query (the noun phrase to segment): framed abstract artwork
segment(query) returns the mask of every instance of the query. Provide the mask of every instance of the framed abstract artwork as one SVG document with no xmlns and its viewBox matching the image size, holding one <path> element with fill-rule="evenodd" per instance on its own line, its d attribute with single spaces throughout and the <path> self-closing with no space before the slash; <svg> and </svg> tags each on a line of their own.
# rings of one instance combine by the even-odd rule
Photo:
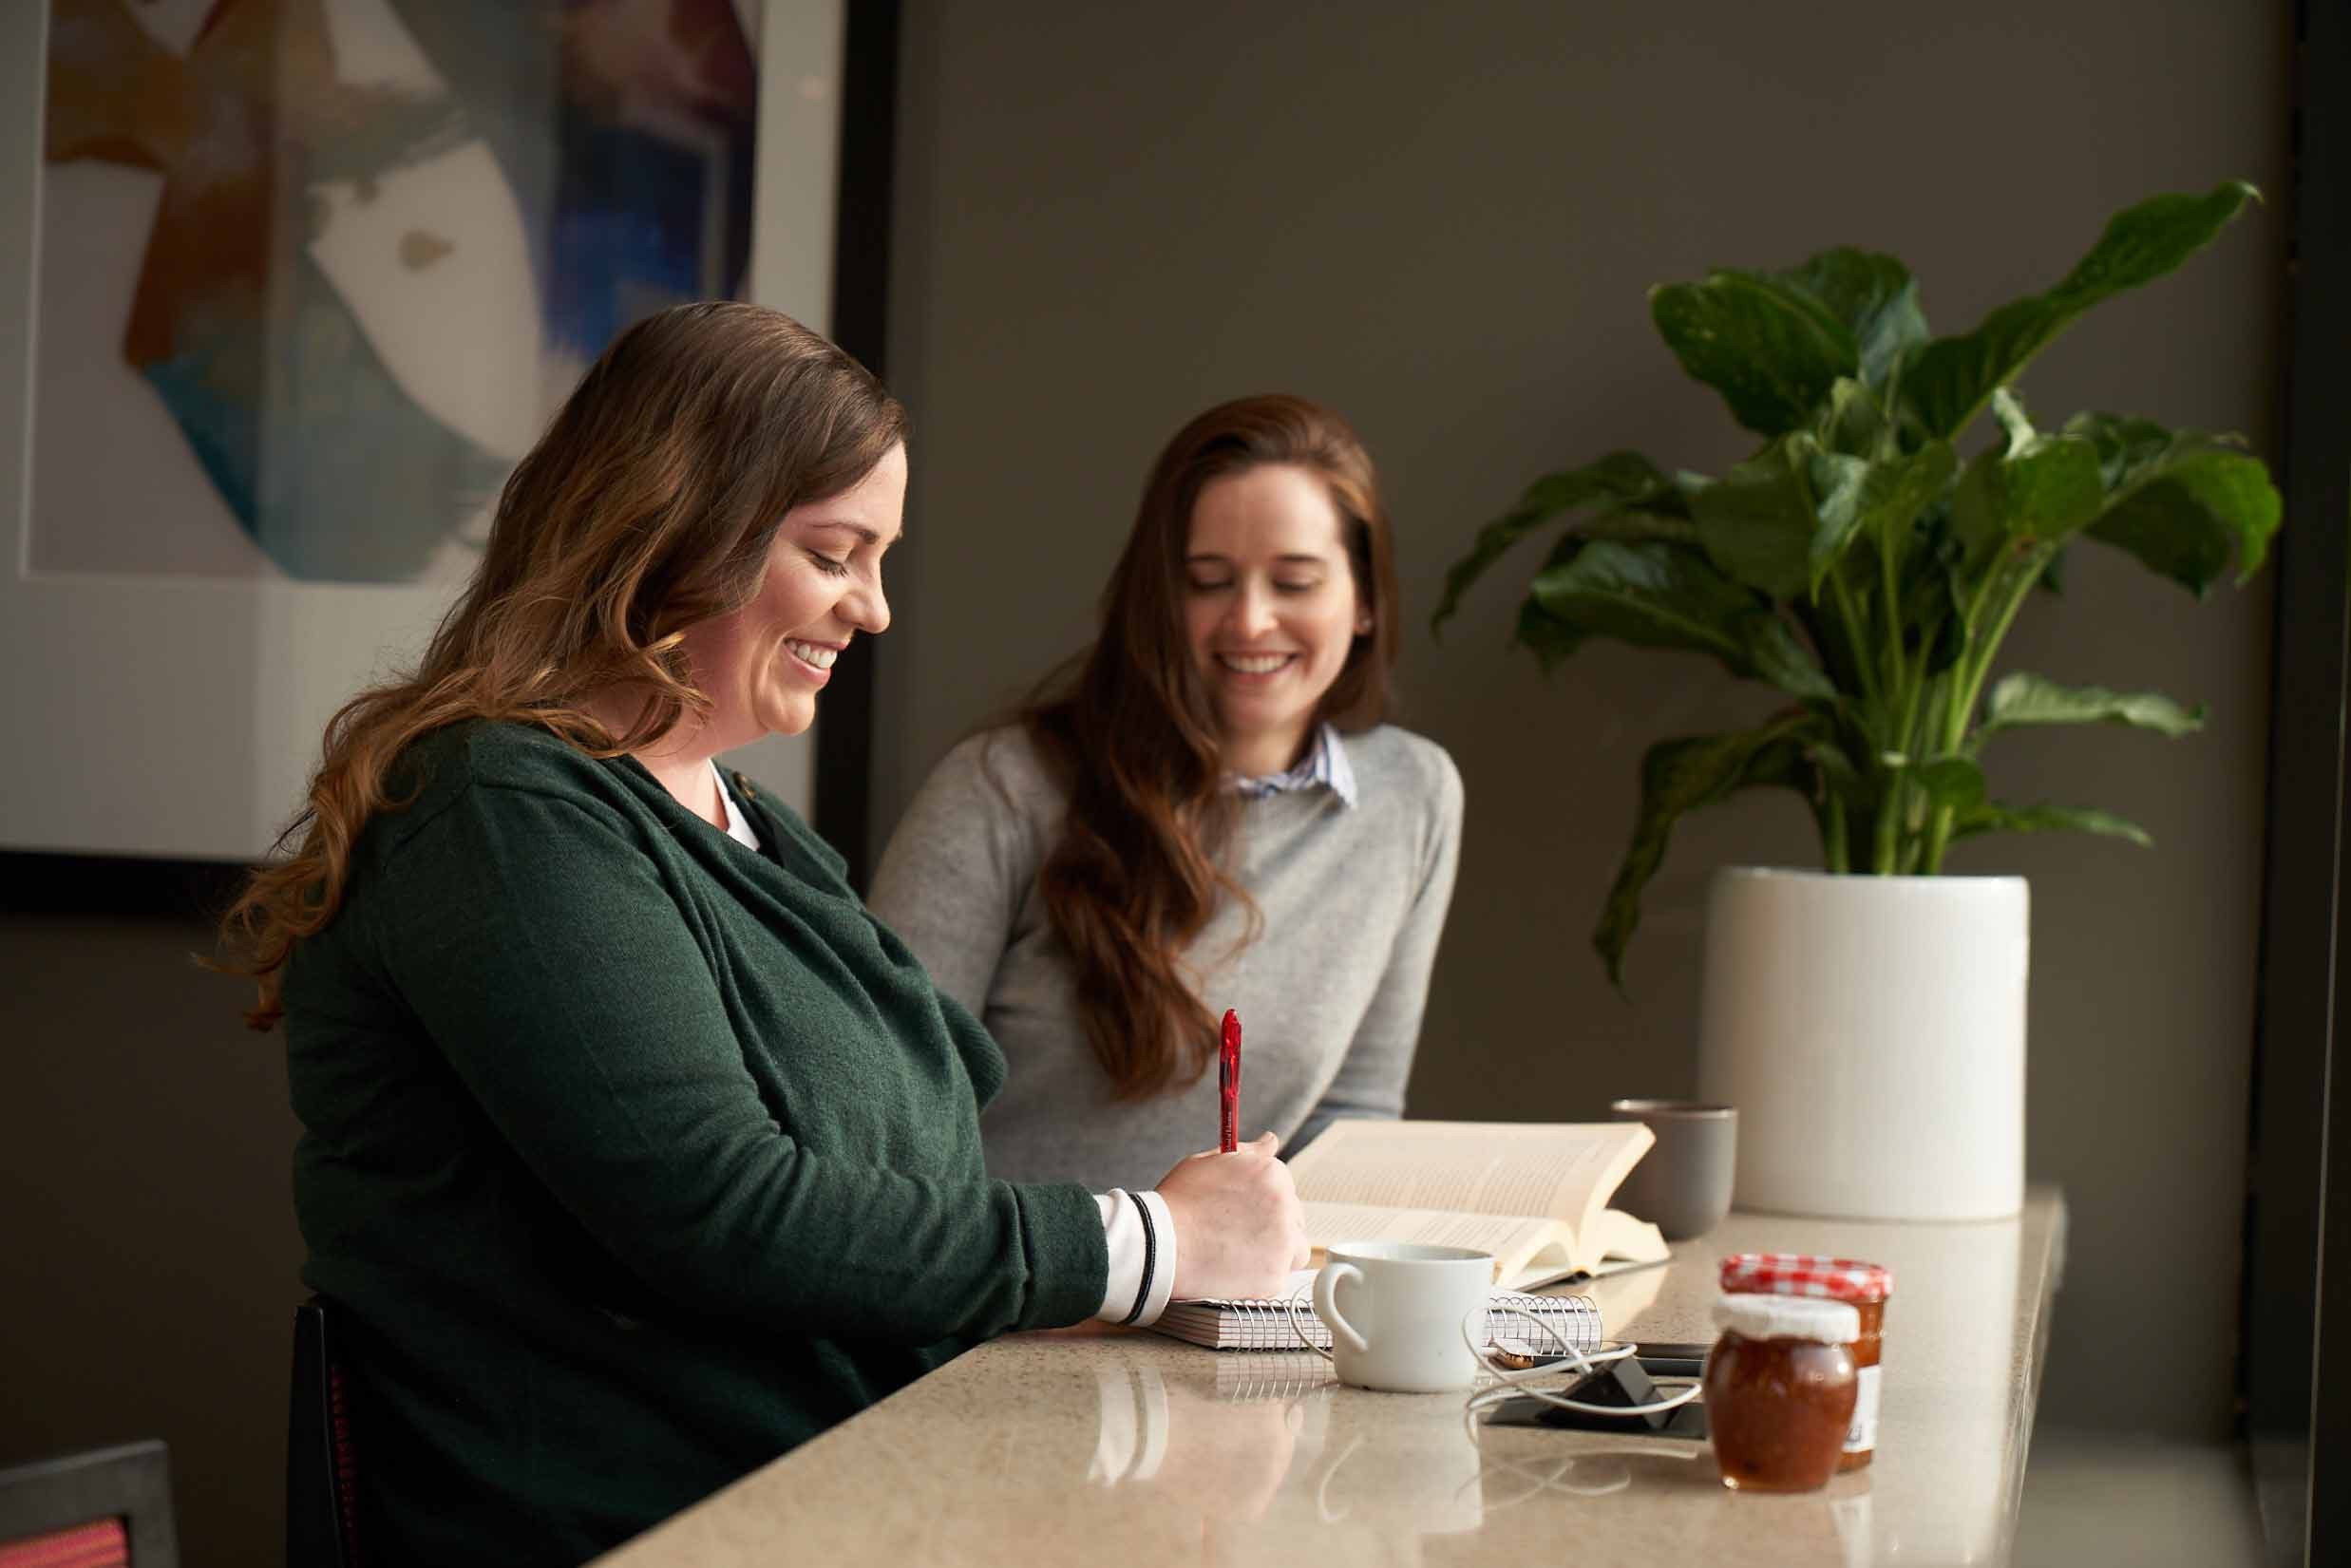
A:
<svg viewBox="0 0 2351 1568">
<path fill-rule="evenodd" d="M 831 327 L 846 0 L 40 0 L 0 10 L 0 540 L 1 849 L 243 860 L 262 854 L 297 805 L 328 716 L 359 687 L 412 659 L 478 557 L 502 481 L 591 360 L 626 325 L 668 305 L 707 297 L 750 297 Z M 743 763 L 805 810 L 812 792 L 814 746 L 799 738 L 753 748 Z"/>
</svg>

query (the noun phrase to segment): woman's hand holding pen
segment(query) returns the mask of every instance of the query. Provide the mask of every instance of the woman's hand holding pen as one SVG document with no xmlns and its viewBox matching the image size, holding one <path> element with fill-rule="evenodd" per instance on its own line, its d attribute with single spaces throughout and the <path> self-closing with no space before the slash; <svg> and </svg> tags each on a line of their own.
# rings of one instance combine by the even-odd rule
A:
<svg viewBox="0 0 2351 1568">
<path fill-rule="evenodd" d="M 1280 1294 L 1290 1273 L 1306 1265 L 1310 1258 L 1301 1208 L 1290 1172 L 1277 1155 L 1280 1141 L 1269 1132 L 1229 1153 L 1206 1151 L 1181 1162 L 1156 1185 L 1177 1231 L 1177 1270 L 1172 1291 L 1175 1297 L 1262 1298 Z"/>
</svg>

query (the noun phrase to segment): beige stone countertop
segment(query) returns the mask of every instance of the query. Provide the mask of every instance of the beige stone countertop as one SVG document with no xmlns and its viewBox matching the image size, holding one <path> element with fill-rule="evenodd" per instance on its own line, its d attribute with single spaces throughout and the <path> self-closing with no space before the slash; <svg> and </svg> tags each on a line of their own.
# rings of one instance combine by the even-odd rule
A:
<svg viewBox="0 0 2351 1568">
<path fill-rule="evenodd" d="M 1891 1266 L 1896 1287 L 1886 1316 L 1881 1436 L 1875 1463 L 1807 1496 L 1735 1495 L 1723 1487 L 1704 1442 L 1465 1423 L 1464 1396 L 1387 1394 L 1343 1388 L 1307 1352 L 1213 1352 L 1146 1332 L 1098 1329 L 1014 1335 L 979 1348 L 599 1559 L 610 1568 L 703 1568 L 790 1562 L 1069 1565 L 1606 1563 L 1829 1564 L 1840 1568 L 2002 1562 L 2009 1549 L 2064 1239 L 2064 1207 L 2054 1190 L 2036 1187 L 2017 1219 L 1967 1224 L 1860 1223 L 1735 1214 L 1706 1237 L 1678 1244 L 1674 1263 L 1590 1285 L 1610 1338 L 1706 1341 L 1716 1258 L 1735 1250 L 1801 1251 L 1861 1257 Z"/>
</svg>

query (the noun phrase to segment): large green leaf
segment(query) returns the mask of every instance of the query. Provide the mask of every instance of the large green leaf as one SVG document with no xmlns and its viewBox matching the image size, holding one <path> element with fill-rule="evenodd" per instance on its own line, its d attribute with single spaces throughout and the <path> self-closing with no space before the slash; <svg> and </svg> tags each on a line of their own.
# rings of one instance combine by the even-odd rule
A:
<svg viewBox="0 0 2351 1568">
<path fill-rule="evenodd" d="M 1639 543 L 1667 538 L 1696 549 L 1695 525 L 1685 519 L 1661 518 L 1646 513 L 1605 513 L 1560 538 L 1545 559 L 1543 571 L 1566 564 L 1597 538 Z M 1531 595 L 1521 603 L 1511 640 L 1534 652 L 1545 676 L 1574 652 L 1588 636 L 1583 630 L 1553 617 Z"/>
<path fill-rule="evenodd" d="M 2166 275 L 2209 243 L 2258 192 L 2247 183 L 2230 180 L 2205 194 L 2163 194 L 2116 214 L 2089 254 L 2053 290 L 2000 307 L 1970 333 L 1930 341 L 1906 358 L 1901 381 L 1901 397 L 1927 436 L 1956 437 L 1997 389 L 2016 378 L 2036 354 L 2082 313 L 2106 299 Z"/>
<path fill-rule="evenodd" d="M 1584 639 L 1584 633 L 1550 616 L 1531 597 L 1522 601 L 1513 634 L 1513 641 L 1529 649 L 1536 656 L 1540 669 L 1546 675 L 1574 652 Z"/>
<path fill-rule="evenodd" d="M 1588 636 L 1583 631 L 1551 616 L 1530 594 L 1520 604 L 1511 640 L 1536 653 L 1540 669 L 1545 676 L 1579 649 Z M 1544 570 L 1570 563 L 1590 542 L 1573 531 L 1558 538 L 1545 559 Z"/>
<path fill-rule="evenodd" d="M 1735 674 L 1764 680 L 1794 695 L 1816 701 L 1835 701 L 1836 689 L 1792 629 L 1769 603 L 1717 573 L 1699 551 L 1670 543 L 1580 542 L 1572 550 L 1564 543 L 1534 580 L 1528 605 L 1550 622 L 1583 636 L 1605 636 L 1641 646 L 1690 650 L 1713 655 Z M 1541 633 L 1556 648 L 1559 639 L 1546 623 Z M 1519 640 L 1527 641 L 1524 613 Z"/>
<path fill-rule="evenodd" d="M 1910 617 L 1902 627 L 1902 647 L 1916 654 L 1922 643 L 1925 649 L 1925 666 L 1920 674 L 1940 674 L 1959 662 L 1959 656 L 1968 651 L 1968 613 L 1961 602 L 1958 574 L 1950 569 L 1938 569 L 1932 576 L 1932 609 Z"/>
<path fill-rule="evenodd" d="M 1953 567 L 1929 551 L 1920 551 L 1905 565 L 1902 598 L 1905 651 L 1915 652 L 1923 646 L 1929 650 L 1922 673 L 1929 678 L 1950 669 L 1965 650 L 1968 635 L 1960 579 Z"/>
<path fill-rule="evenodd" d="M 2043 803 L 2019 807 L 1997 803 L 1987 803 L 1955 819 L 1952 835 L 1954 840 L 1998 831 L 2034 832 L 2046 831 L 2076 831 L 2125 839 L 2142 847 L 2152 847 L 2153 840 L 2142 828 L 2125 819 L 2098 809 Z"/>
<path fill-rule="evenodd" d="M 1803 747 L 1802 756 L 1815 770 L 1822 784 L 1852 804 L 1866 808 L 1874 806 L 1883 794 L 1878 783 L 1856 767 L 1844 747 L 1833 739 L 1809 741 Z"/>
<path fill-rule="evenodd" d="M 2186 708 L 2168 696 L 2153 692 L 2123 693 L 2097 687 L 2066 688 L 2038 675 L 2020 671 L 2007 674 L 1994 685 L 1986 700 L 1984 717 L 1977 734 L 1986 736 L 2003 729 L 2038 725 L 2107 723 L 2147 728 L 2173 738 L 2190 734 L 2203 727 L 2204 707 Z"/>
<path fill-rule="evenodd" d="M 1873 465 L 1866 458 L 1844 452 L 1824 450 L 1811 452 L 1806 462 L 1806 482 L 1812 498 L 1812 534 L 1807 545 L 1806 594 L 1816 598 L 1822 586 L 1863 524 L 1863 490 Z"/>
<path fill-rule="evenodd" d="M 1742 622 L 1757 609 L 1754 595 L 1716 572 L 1699 552 L 1665 543 L 1636 544 L 1597 541 L 1538 573 L 1531 585 L 1532 599 L 1549 615 L 1587 634 L 1604 635 L 1641 646 L 1695 650 L 1716 655 L 1740 673 L 1749 673 Z"/>
<path fill-rule="evenodd" d="M 1797 710 L 1754 729 L 1730 734 L 1672 739 L 1652 746 L 1644 756 L 1641 772 L 1641 799 L 1634 834 L 1591 938 L 1613 983 L 1621 989 L 1623 954 L 1640 921 L 1640 896 L 1661 863 L 1673 827 L 1680 816 L 1746 787 L 1783 786 L 1811 792 L 1811 773 L 1804 749 L 1828 738 L 1830 727 L 1816 715 Z"/>
<path fill-rule="evenodd" d="M 2238 436 L 2167 429 L 2150 421 L 2100 413 L 2084 413 L 2068 422 L 2065 431 L 2091 441 L 2099 453 L 2107 496 L 2104 511 L 2089 530 L 2091 537 L 2124 549 L 2156 571 L 2202 596 L 2226 571 L 2233 554 L 2241 585 L 2258 570 L 2282 521 L 2282 501 L 2262 462 L 2247 453 Z"/>
<path fill-rule="evenodd" d="M 1816 702 L 1834 703 L 1840 698 L 1835 684 L 1785 619 L 1772 610 L 1759 610 L 1741 623 L 1742 639 L 1753 674 L 1792 695 Z"/>
<path fill-rule="evenodd" d="M 1850 331 L 1857 347 L 1862 380 L 1874 389 L 1883 387 L 1895 361 L 1906 350 L 1927 340 L 1928 333 L 1912 275 L 1905 264 L 1891 255 L 1841 247 L 1820 254 L 1800 266 L 1776 274 L 1778 280 L 1818 299 Z"/>
<path fill-rule="evenodd" d="M 1952 497 L 1952 526 L 1970 565 L 1979 565 L 2010 541 L 2059 544 L 2095 520 L 2106 501 L 2096 450 L 2087 439 L 2069 435 L 2039 435 L 2011 452 L 1986 451 L 1968 464 Z"/>
<path fill-rule="evenodd" d="M 1652 320 L 1688 375 L 1720 392 L 1737 423 L 1760 434 L 1774 437 L 1809 424 L 1837 379 L 1859 374 L 1861 351 L 1851 330 L 1810 292 L 1769 274 L 1726 270 L 1710 273 L 1702 281 L 1658 286 L 1649 293 Z"/>
<path fill-rule="evenodd" d="M 1573 537 L 1583 542 L 1613 541 L 1627 542 L 1665 541 L 1695 547 L 1701 543 L 1696 523 L 1687 517 L 1664 514 L 1637 504 L 1597 513 L 1573 525 Z"/>
<path fill-rule="evenodd" d="M 2176 432 L 2152 420 L 2100 411 L 2084 411 L 2067 422 L 2063 431 L 2090 440 L 2099 452 L 2102 480 L 2110 491 L 2127 490 L 2141 476 L 2156 467 L 2179 439 L 2209 441 L 2221 445 L 2243 445 L 2238 437 L 2195 437 L 2191 432 Z"/>
<path fill-rule="evenodd" d="M 2202 597 L 2228 571 L 2231 555 L 2230 537 L 2190 490 L 2181 485 L 2160 483 L 2138 492 L 2090 529 L 2090 538 L 2114 546 L 2138 558 L 2145 566 Z"/>
<path fill-rule="evenodd" d="M 1854 629 L 1847 624 L 1833 607 L 1825 608 L 1815 601 L 1799 600 L 1789 603 L 1785 610 L 1801 630 L 1807 646 L 1817 655 L 1824 671 L 1823 678 L 1840 692 L 1859 692 L 1864 687 Z"/>
<path fill-rule="evenodd" d="M 1512 510 L 1482 528 L 1469 552 L 1449 570 L 1443 595 L 1431 622 L 1432 633 L 1456 612 L 1461 596 L 1495 561 L 1522 538 L 1565 512 L 1606 501 L 1621 506 L 1656 504 L 1668 511 L 1679 507 L 1676 483 L 1638 452 L 1617 451 L 1578 468 L 1545 475 L 1528 485 Z"/>
<path fill-rule="evenodd" d="M 1877 455 L 1888 432 L 1888 423 L 1883 406 L 1871 389 L 1856 379 L 1846 377 L 1834 382 L 1817 434 L 1825 450 L 1866 459 Z"/>
<path fill-rule="evenodd" d="M 1817 446 L 1808 433 L 1774 442 L 1691 499 L 1699 538 L 1712 563 L 1731 578 L 1779 599 L 1792 598 L 1808 591 L 1808 555 L 1817 527 L 1805 463 Z"/>
<path fill-rule="evenodd" d="M 1929 757 L 1914 765 L 1908 771 L 1935 807 L 1949 807 L 1962 815 L 1983 805 L 1988 783 L 1980 765 L 1970 758 L 1953 753 Z"/>
<path fill-rule="evenodd" d="M 1856 461 L 1824 453 L 1813 460 L 1813 485 L 1820 496 L 1817 527 L 1809 550 L 1809 588 L 1816 594 L 1854 538 L 1867 536 L 1878 540 L 1880 549 L 1896 549 L 1916 519 L 1948 485 L 1957 468 L 1957 454 L 1948 442 L 1935 441 L 1910 454 L 1852 466 Z"/>
</svg>

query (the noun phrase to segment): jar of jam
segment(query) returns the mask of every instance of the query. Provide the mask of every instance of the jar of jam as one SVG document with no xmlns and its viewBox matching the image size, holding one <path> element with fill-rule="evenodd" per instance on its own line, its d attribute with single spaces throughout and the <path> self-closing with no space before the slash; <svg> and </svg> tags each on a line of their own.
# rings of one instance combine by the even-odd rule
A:
<svg viewBox="0 0 2351 1568">
<path fill-rule="evenodd" d="M 1880 1407 L 1882 1341 L 1885 1304 L 1892 1292 L 1892 1273 L 1882 1265 L 1848 1258 L 1798 1254 L 1736 1254 L 1722 1259 L 1718 1283 L 1725 1294 L 1753 1294 L 1815 1297 L 1848 1302 L 1859 1312 L 1860 1331 L 1851 1351 L 1859 1377 L 1855 1413 L 1838 1469 L 1848 1471 L 1869 1465 L 1874 1454 Z"/>
<path fill-rule="evenodd" d="M 1701 1384 L 1709 1434 L 1724 1485 L 1738 1490 L 1795 1492 L 1818 1489 L 1836 1473 L 1856 1401 L 1857 1378 L 1849 1347 L 1859 1332 L 1858 1312 L 1849 1304 L 1815 1298 L 1752 1294 L 1718 1296 L 1713 1313 L 1720 1333 L 1705 1363 Z"/>
</svg>

